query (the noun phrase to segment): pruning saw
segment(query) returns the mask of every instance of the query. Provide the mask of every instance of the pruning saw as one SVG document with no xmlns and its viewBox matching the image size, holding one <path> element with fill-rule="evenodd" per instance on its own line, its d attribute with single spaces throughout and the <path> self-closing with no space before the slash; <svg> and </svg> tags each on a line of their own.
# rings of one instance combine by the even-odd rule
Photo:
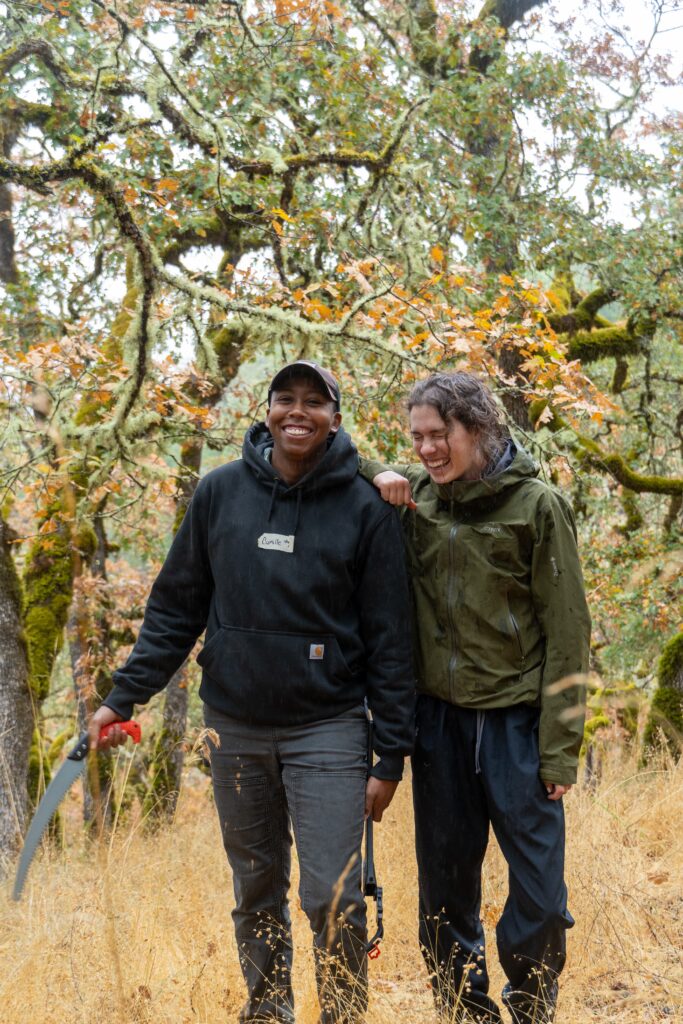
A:
<svg viewBox="0 0 683 1024">
<path fill-rule="evenodd" d="M 44 832 L 62 800 L 73 784 L 85 769 L 89 747 L 89 733 L 84 731 L 52 779 L 36 810 L 27 833 L 18 863 L 12 896 L 15 901 L 20 900 L 29 868 Z M 137 745 L 141 738 L 141 730 L 139 724 L 133 720 L 116 723 Z M 113 724 L 102 727 L 99 738 L 104 738 L 113 727 Z"/>
</svg>

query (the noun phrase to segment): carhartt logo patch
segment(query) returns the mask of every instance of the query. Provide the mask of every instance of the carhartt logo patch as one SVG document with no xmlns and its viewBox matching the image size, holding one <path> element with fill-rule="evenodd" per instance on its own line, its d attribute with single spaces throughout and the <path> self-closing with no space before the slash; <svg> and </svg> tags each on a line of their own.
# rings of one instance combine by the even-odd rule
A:
<svg viewBox="0 0 683 1024">
<path fill-rule="evenodd" d="M 294 549 L 294 535 L 284 535 L 272 533 L 263 533 L 258 539 L 257 544 L 260 549 L 276 551 L 280 551 L 286 553 L 293 553 Z"/>
<path fill-rule="evenodd" d="M 325 649 L 323 644 L 311 644 L 309 650 L 309 660 L 322 660 L 324 656 L 324 649 Z"/>
</svg>

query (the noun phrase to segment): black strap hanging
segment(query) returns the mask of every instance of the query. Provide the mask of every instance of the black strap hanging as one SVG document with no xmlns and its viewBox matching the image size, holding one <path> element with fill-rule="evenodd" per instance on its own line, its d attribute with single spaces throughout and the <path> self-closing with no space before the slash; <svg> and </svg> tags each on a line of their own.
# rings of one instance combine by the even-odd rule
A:
<svg viewBox="0 0 683 1024">
<path fill-rule="evenodd" d="M 369 959 L 375 959 L 381 954 L 380 943 L 384 935 L 383 916 L 383 889 L 377 882 L 374 864 L 373 833 L 373 821 L 371 813 L 366 819 L 365 832 L 365 859 L 363 869 L 363 892 L 366 897 L 373 898 L 376 904 L 376 929 L 375 933 L 365 946 Z M 373 761 L 373 719 L 366 700 L 365 706 L 368 728 L 368 773 L 372 769 Z"/>
</svg>

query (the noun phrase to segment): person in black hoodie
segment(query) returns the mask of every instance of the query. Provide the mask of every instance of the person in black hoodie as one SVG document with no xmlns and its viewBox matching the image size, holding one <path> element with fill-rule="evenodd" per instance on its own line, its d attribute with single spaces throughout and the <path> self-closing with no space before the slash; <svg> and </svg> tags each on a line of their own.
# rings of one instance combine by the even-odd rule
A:
<svg viewBox="0 0 683 1024">
<path fill-rule="evenodd" d="M 247 430 L 241 459 L 216 469 L 201 480 L 150 594 L 140 635 L 125 666 L 114 674 L 114 687 L 90 722 L 91 747 L 117 745 L 126 738 L 116 726 L 107 741 L 98 740 L 102 726 L 130 718 L 134 704 L 144 703 L 165 686 L 206 628 L 205 643 L 199 655 L 206 726 L 217 736 L 211 755 L 213 786 L 226 851 L 232 869 L 236 904 L 233 914 L 241 965 L 248 992 L 240 1024 L 294 1021 L 291 981 L 292 942 L 287 898 L 292 824 L 300 863 L 300 897 L 314 934 L 318 988 L 324 1024 L 360 1020 L 367 1006 L 366 913 L 361 887 L 361 850 L 364 814 L 379 822 L 393 795 L 412 747 L 414 699 L 408 588 L 398 516 L 358 473 L 358 453 L 341 426 L 339 387 L 330 372 L 302 359 L 281 369 L 270 383 L 267 420 Z M 365 698 L 373 715 L 376 764 L 368 767 Z"/>
</svg>

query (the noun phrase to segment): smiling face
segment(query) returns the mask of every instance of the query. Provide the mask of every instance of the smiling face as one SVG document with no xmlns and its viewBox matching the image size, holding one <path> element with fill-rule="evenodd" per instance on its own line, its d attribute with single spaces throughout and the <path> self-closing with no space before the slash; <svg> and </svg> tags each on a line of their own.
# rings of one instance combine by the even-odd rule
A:
<svg viewBox="0 0 683 1024">
<path fill-rule="evenodd" d="M 311 469 L 324 455 L 329 434 L 337 432 L 341 423 L 341 416 L 332 401 L 315 378 L 304 375 L 293 375 L 280 384 L 272 393 L 266 423 L 274 442 L 272 464 L 279 474 L 289 483 L 293 483 Z"/>
<path fill-rule="evenodd" d="M 471 432 L 458 420 L 444 421 L 432 404 L 415 405 L 410 411 L 410 426 L 414 449 L 421 462 L 435 483 L 444 484 L 460 479 L 467 480 L 479 479 L 486 463 L 477 441 L 477 435 Z"/>
</svg>

